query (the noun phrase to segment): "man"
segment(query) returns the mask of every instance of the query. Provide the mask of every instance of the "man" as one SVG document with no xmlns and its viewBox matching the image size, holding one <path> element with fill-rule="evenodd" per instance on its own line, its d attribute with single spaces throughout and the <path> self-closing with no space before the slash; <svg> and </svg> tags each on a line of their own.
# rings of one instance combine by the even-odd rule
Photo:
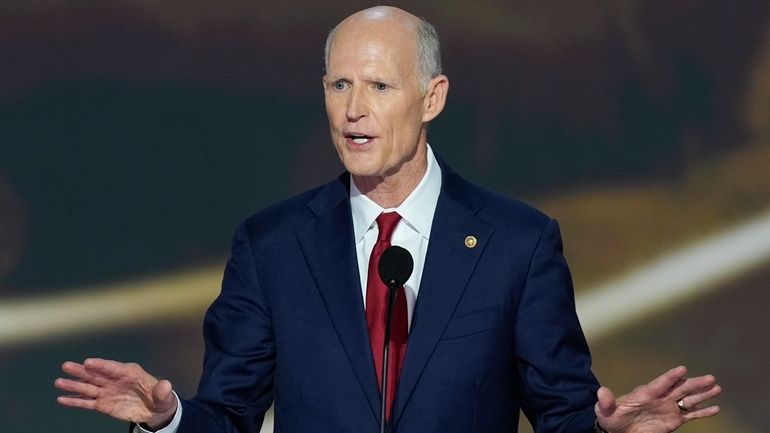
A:
<svg viewBox="0 0 770 433">
<path fill-rule="evenodd" d="M 697 407 L 721 392 L 712 375 L 685 379 L 685 367 L 679 367 L 619 398 L 598 385 L 590 370 L 590 357 L 576 316 L 571 284 L 556 222 L 530 207 L 471 185 L 434 156 L 427 142 L 428 124 L 444 109 L 449 79 L 441 74 L 437 38 L 431 25 L 398 8 L 376 7 L 349 16 L 330 33 L 326 51 L 327 72 L 322 82 L 333 144 L 349 174 L 246 219 L 236 233 L 221 292 L 205 318 L 206 359 L 197 396 L 190 400 L 178 400 L 169 381 L 156 379 L 137 365 L 97 359 L 64 363 L 63 370 L 77 379 L 57 379 L 56 386 L 75 395 L 58 397 L 60 404 L 98 411 L 139 424 L 134 431 L 223 432 L 258 432 L 266 409 L 274 402 L 276 432 L 376 432 L 380 418 L 382 293 L 371 267 L 384 244 L 401 244 L 415 256 L 415 269 L 396 303 L 392 379 L 385 417 L 392 432 L 516 432 L 520 407 L 538 432 L 669 433 L 688 420 L 715 415 L 719 407 Z"/>
</svg>

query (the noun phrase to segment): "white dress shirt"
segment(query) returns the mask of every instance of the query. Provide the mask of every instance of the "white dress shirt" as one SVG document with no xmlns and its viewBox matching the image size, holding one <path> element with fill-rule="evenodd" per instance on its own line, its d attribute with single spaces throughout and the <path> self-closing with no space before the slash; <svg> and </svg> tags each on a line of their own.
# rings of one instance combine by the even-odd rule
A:
<svg viewBox="0 0 770 433">
<path fill-rule="evenodd" d="M 378 234 L 376 219 L 381 213 L 395 211 L 402 217 L 395 229 L 391 239 L 391 244 L 401 246 L 410 252 L 414 261 L 414 270 L 404 286 L 407 304 L 408 322 L 410 326 L 421 279 L 434 215 L 442 184 L 441 170 L 430 146 L 427 148 L 427 171 L 417 186 L 403 202 L 395 208 L 384 209 L 366 196 L 358 189 L 351 175 L 350 190 L 350 201 L 361 288 L 365 309 L 369 258 Z M 170 424 L 155 433 L 176 433 L 182 417 L 182 407 L 177 396 L 177 410 Z M 137 425 L 132 433 L 153 433 Z"/>
<path fill-rule="evenodd" d="M 401 246 L 410 252 L 414 261 L 414 270 L 404 286 L 406 298 L 409 324 L 410 326 L 415 303 L 418 293 L 435 210 L 441 188 L 442 178 L 440 168 L 430 147 L 428 145 L 427 170 L 419 184 L 401 204 L 395 208 L 384 209 L 359 191 L 351 176 L 350 189 L 350 199 L 359 272 L 362 293 L 365 305 L 369 260 L 379 232 L 376 218 L 383 212 L 397 212 L 402 217 L 391 236 L 391 244 Z"/>
</svg>

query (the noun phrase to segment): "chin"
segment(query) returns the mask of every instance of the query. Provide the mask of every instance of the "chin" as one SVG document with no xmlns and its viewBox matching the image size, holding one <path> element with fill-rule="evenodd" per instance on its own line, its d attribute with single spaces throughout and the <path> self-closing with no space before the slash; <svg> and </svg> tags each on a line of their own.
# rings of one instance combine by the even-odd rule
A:
<svg viewBox="0 0 770 433">
<path fill-rule="evenodd" d="M 365 167 L 354 166 L 352 165 L 345 166 L 346 170 L 354 176 L 361 177 L 377 177 L 382 175 L 380 171 L 378 170 Z"/>
<path fill-rule="evenodd" d="M 356 176 L 370 177 L 375 176 L 381 176 L 383 171 L 381 166 L 374 161 L 371 161 L 372 158 L 361 154 L 357 155 L 349 153 L 346 153 L 341 159 L 341 161 L 347 171 Z"/>
</svg>

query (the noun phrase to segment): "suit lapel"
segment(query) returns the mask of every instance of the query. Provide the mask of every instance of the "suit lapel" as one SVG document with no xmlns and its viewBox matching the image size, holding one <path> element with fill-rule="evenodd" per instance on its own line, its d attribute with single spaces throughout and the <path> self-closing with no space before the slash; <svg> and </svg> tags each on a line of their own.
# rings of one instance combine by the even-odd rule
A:
<svg viewBox="0 0 770 433">
<path fill-rule="evenodd" d="M 413 316 L 407 351 L 399 383 L 391 424 L 396 425 L 426 365 L 464 292 L 478 260 L 493 232 L 492 227 L 474 215 L 485 204 L 477 199 L 474 188 L 439 160 L 442 170 L 443 185 L 436 210 L 418 298 Z M 375 375 L 360 287 L 346 173 L 339 179 L 326 185 L 308 205 L 316 217 L 311 223 L 297 229 L 297 234 L 310 269 L 338 337 L 372 410 L 372 415 L 379 423 L 380 397 Z M 474 236 L 477 244 L 472 248 L 465 247 L 466 236 Z"/>
<path fill-rule="evenodd" d="M 418 297 L 413 316 L 412 326 L 394 408 L 393 420 L 397 423 L 425 367 L 465 290 L 466 286 L 493 231 L 492 227 L 473 214 L 484 205 L 478 201 L 470 185 L 442 164 L 443 176 L 442 192 L 437 205 Z M 465 245 L 466 236 L 475 236 L 476 245 L 471 248 Z"/>
<path fill-rule="evenodd" d="M 298 237 L 321 297 L 353 370 L 371 407 L 373 416 L 378 419 L 380 400 L 375 375 L 360 286 L 354 240 L 348 188 L 345 181 L 341 179 L 324 187 L 309 205 L 316 217 L 312 223 L 297 230 Z"/>
</svg>

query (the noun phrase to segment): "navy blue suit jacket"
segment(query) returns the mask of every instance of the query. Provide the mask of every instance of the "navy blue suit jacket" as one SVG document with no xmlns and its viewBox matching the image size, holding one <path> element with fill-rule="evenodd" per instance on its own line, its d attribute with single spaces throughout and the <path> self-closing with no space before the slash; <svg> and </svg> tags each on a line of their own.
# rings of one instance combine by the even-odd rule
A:
<svg viewBox="0 0 770 433">
<path fill-rule="evenodd" d="M 392 417 L 393 433 L 515 433 L 521 407 L 538 432 L 593 433 L 595 393 L 598 385 L 590 369 L 590 355 L 575 313 L 573 290 L 556 222 L 533 208 L 470 184 L 442 163 L 443 180 Z M 185 401 L 180 433 L 258 432 L 266 410 L 275 402 L 275 433 L 377 433 L 380 400 L 366 324 L 354 243 L 347 173 L 329 183 L 253 215 L 238 228 L 224 276 L 222 292 L 208 310 L 204 324 L 206 347 L 204 370 L 196 397 Z M 477 245 L 470 249 L 463 243 L 468 234 L 476 237 Z"/>
</svg>

